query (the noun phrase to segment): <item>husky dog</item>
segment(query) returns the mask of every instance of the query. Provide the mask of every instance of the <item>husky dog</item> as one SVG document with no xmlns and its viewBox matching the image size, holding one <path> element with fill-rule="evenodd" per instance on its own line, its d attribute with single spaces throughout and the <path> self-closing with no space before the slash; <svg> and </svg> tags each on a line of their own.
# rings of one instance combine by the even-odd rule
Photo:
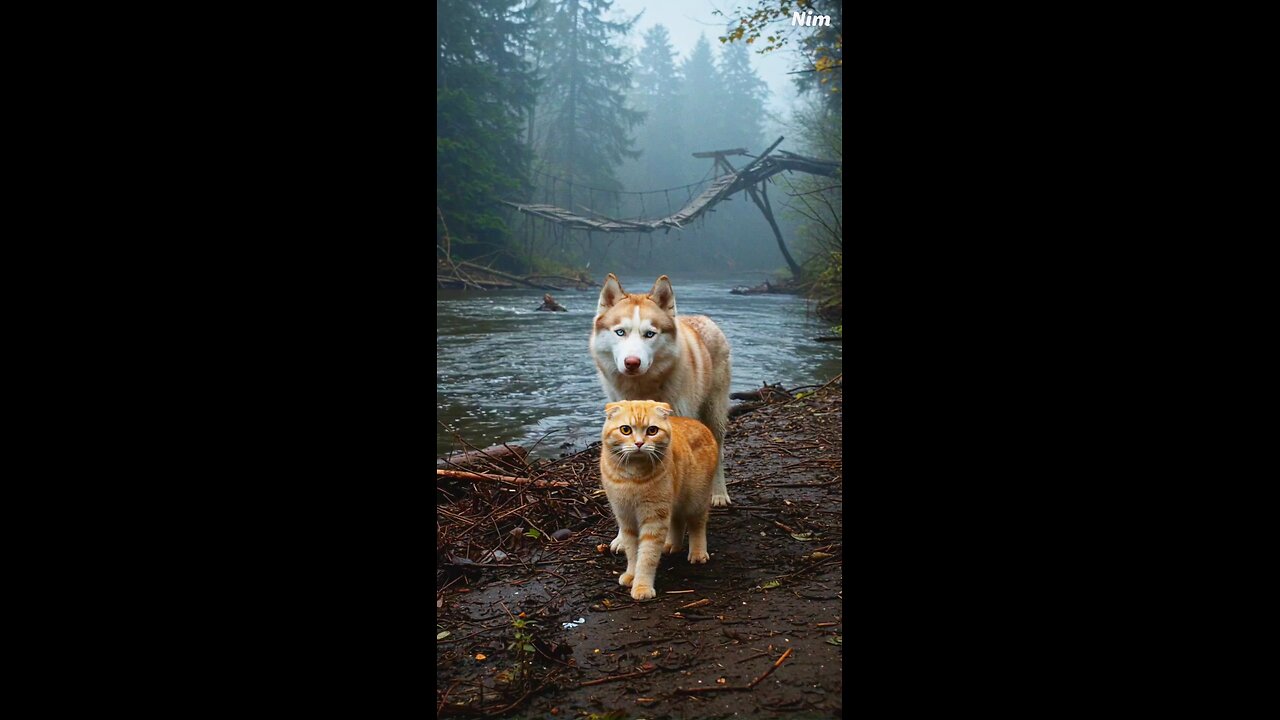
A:
<svg viewBox="0 0 1280 720">
<path fill-rule="evenodd" d="M 728 420 L 729 391 L 731 374 L 730 346 L 722 331 L 705 316 L 677 316 L 674 294 L 668 276 L 661 276 L 647 295 L 626 293 L 613 273 L 607 277 L 600 295 L 590 342 L 590 350 L 609 401 L 648 400 L 671 404 L 676 415 L 697 419 L 711 430 L 719 450 L 711 492 L 711 506 L 725 506 L 730 504 L 723 472 L 723 439 Z M 610 545 L 615 554 L 622 546 L 621 531 Z"/>
</svg>

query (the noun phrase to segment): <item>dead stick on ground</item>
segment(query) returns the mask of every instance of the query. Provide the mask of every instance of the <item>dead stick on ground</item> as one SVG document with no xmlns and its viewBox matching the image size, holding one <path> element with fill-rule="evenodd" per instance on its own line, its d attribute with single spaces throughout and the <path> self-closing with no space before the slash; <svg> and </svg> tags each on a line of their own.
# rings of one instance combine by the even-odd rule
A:
<svg viewBox="0 0 1280 720">
<path fill-rule="evenodd" d="M 753 688 L 762 681 L 782 664 L 793 652 L 793 648 L 788 648 L 778 660 L 767 670 L 759 677 L 752 681 L 747 687 L 749 689 Z"/>
<path fill-rule="evenodd" d="M 720 691 L 744 691 L 752 689 L 766 678 L 784 662 L 793 653 L 793 648 L 788 648 L 771 667 L 760 676 L 746 686 L 714 686 L 699 688 L 677 688 L 677 693 L 689 694 Z"/>
<path fill-rule="evenodd" d="M 497 482 L 505 482 L 520 485 L 531 485 L 535 487 L 568 487 L 570 483 L 563 481 L 556 481 L 534 480 L 529 479 L 457 470 L 437 469 L 437 477 L 447 477 L 472 480 L 481 480 Z"/>
<path fill-rule="evenodd" d="M 652 672 L 656 669 L 656 666 L 649 666 L 638 671 L 621 675 L 613 676 L 580 683 L 579 687 L 595 685 L 617 680 L 640 676 Z"/>
</svg>

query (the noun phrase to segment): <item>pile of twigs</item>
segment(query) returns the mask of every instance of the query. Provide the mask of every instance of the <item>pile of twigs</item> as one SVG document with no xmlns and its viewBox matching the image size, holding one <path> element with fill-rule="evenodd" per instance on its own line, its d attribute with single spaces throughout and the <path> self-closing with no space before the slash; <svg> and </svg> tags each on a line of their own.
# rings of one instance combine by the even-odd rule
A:
<svg viewBox="0 0 1280 720">
<path fill-rule="evenodd" d="M 612 522 L 612 516 L 598 479 L 598 450 L 595 446 L 555 461 L 529 460 L 524 452 L 504 453 L 473 449 L 464 464 L 445 459 L 437 469 L 437 566 L 463 568 L 469 565 L 504 567 L 522 565 L 530 569 L 571 544 L 569 540 L 596 527 L 602 520 Z"/>
</svg>

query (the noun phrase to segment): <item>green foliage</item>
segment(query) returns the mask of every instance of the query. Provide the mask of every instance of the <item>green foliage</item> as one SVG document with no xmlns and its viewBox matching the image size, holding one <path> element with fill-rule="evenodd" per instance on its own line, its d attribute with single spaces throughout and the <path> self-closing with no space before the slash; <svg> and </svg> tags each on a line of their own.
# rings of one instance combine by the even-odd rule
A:
<svg viewBox="0 0 1280 720">
<path fill-rule="evenodd" d="M 842 42 L 843 22 L 842 3 L 829 0 L 757 0 L 754 6 L 735 9 L 732 13 L 736 21 L 719 41 L 726 44 L 742 41 L 749 46 L 764 36 L 765 44 L 757 51 L 763 54 L 781 49 L 793 43 L 802 60 L 795 82 L 800 90 L 819 93 L 828 106 L 838 111 L 842 103 Z M 803 27 L 790 24 L 793 14 L 809 12 L 830 17 L 830 26 Z M 718 9 L 715 14 L 725 16 Z"/>
<path fill-rule="evenodd" d="M 534 539 L 537 539 L 541 537 L 541 533 L 537 530 L 531 528 L 524 533 L 524 536 Z"/>
<path fill-rule="evenodd" d="M 498 198 L 522 194 L 527 186 L 529 154 L 521 136 L 522 117 L 533 105 L 537 85 L 528 67 L 512 46 L 528 32 L 528 16 L 511 0 L 442 0 L 437 6 L 439 24 L 437 29 L 436 120 L 437 189 L 436 204 L 444 223 L 437 218 L 437 245 L 443 244 L 444 226 L 448 227 L 450 251 L 463 260 L 506 248 L 511 236 Z"/>
</svg>

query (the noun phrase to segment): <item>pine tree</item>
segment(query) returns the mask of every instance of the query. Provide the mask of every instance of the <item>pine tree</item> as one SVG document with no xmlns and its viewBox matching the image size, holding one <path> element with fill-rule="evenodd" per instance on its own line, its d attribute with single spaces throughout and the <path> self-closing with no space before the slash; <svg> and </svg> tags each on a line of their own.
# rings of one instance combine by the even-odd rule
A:
<svg viewBox="0 0 1280 720">
<path fill-rule="evenodd" d="M 721 109 L 722 94 L 722 84 L 707 37 L 703 35 L 699 39 L 690 54 L 680 66 L 684 81 L 682 93 L 686 101 L 681 114 L 686 123 L 686 138 L 689 144 L 688 152 L 723 149 L 724 125 Z M 699 165 L 705 165 L 706 161 L 698 161 Z"/>
<path fill-rule="evenodd" d="M 669 187 L 688 183 L 689 179 L 681 173 L 683 158 L 688 156 L 682 123 L 679 114 L 683 99 L 679 89 L 682 78 L 675 61 L 676 56 L 667 29 L 661 25 L 656 25 L 644 34 L 644 44 L 636 60 L 635 85 L 635 102 L 638 109 L 646 114 L 646 120 L 637 135 L 638 147 L 642 149 L 638 170 L 647 187 Z"/>
<path fill-rule="evenodd" d="M 528 182 L 529 153 L 522 136 L 522 120 L 534 102 L 536 85 L 517 47 L 528 27 L 526 14 L 516 11 L 513 0 L 444 0 L 438 4 L 437 31 L 437 128 L 436 132 L 437 178 L 436 203 L 451 236 L 451 250 L 463 259 L 506 248 L 511 238 L 498 200 L 522 193 Z M 438 243 L 444 226 L 437 221 Z"/>
<path fill-rule="evenodd" d="M 756 152 L 763 151 L 765 143 L 763 136 L 764 118 L 768 96 L 768 86 L 756 73 L 750 62 L 750 53 L 744 43 L 726 43 L 720 47 L 719 70 L 723 91 L 723 111 L 730 136 L 725 138 L 731 147 L 744 147 Z"/>
<path fill-rule="evenodd" d="M 546 129 L 539 153 L 547 172 L 577 184 L 613 189 L 618 187 L 615 170 L 625 158 L 637 157 L 631 132 L 643 119 L 643 113 L 628 107 L 626 94 L 631 85 L 630 64 L 614 38 L 628 33 L 638 18 L 620 22 L 604 20 L 604 15 L 612 6 L 612 0 L 559 0 L 551 5 L 549 22 L 543 41 L 545 89 L 538 110 L 540 126 Z M 581 190 L 575 195 L 572 186 L 561 183 L 556 188 L 555 203 L 574 210 L 585 199 Z"/>
</svg>

